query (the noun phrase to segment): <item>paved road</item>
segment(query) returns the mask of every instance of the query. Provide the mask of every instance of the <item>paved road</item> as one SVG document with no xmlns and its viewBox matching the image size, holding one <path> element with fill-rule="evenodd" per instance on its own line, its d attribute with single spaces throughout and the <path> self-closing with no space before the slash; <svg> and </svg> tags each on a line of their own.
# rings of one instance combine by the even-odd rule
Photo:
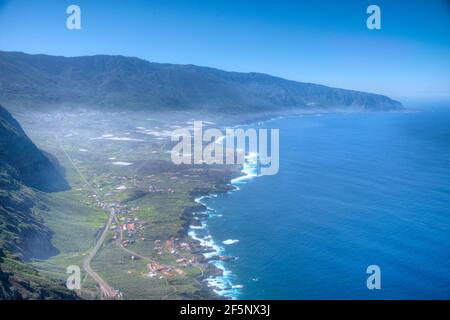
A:
<svg viewBox="0 0 450 320">
<path fill-rule="evenodd" d="M 107 299 L 111 299 L 116 298 L 117 294 L 116 290 L 112 287 L 97 273 L 93 270 L 90 264 L 92 260 L 95 256 L 101 247 L 107 237 L 108 231 L 115 216 L 114 209 L 111 209 L 109 218 L 101 235 L 97 242 L 83 262 L 83 267 L 86 272 L 97 282 L 101 289 L 102 297 Z"/>
<path fill-rule="evenodd" d="M 109 217 L 100 237 L 97 241 L 95 245 L 84 260 L 83 263 L 83 268 L 93 279 L 100 287 L 102 298 L 107 299 L 112 299 L 117 298 L 118 292 L 111 286 L 97 273 L 91 268 L 91 262 L 102 246 L 108 234 L 108 230 L 114 220 L 120 228 L 120 240 L 117 242 L 120 248 L 130 254 L 141 258 L 150 262 L 154 262 L 156 261 L 125 248 L 122 244 L 123 238 L 123 230 L 121 225 L 116 216 L 114 209 L 110 209 Z M 61 149 L 84 182 L 97 197 L 97 199 L 100 199 L 96 191 L 87 180 L 78 168 L 70 156 L 66 151 L 55 134 L 55 138 L 58 142 Z M 162 299 L 166 299 L 171 295 L 177 292 L 177 288 L 174 286 L 169 284 L 167 277 L 163 276 L 167 287 L 171 287 L 173 291 L 162 297 Z M 203 268 L 198 267 L 200 270 L 203 277 Z M 195 280 L 201 285 L 201 284 L 196 278 Z"/>
<path fill-rule="evenodd" d="M 102 296 L 102 298 L 109 299 L 114 299 L 117 295 L 117 291 L 112 287 L 98 274 L 93 270 L 91 266 L 91 262 L 101 247 L 107 236 L 108 231 L 115 216 L 114 209 L 110 209 L 110 214 L 108 220 L 100 237 L 97 241 L 95 245 L 84 260 L 83 265 L 84 270 L 96 281 L 100 288 Z M 91 189 L 92 193 L 99 197 L 96 191 L 87 180 L 78 168 L 73 160 L 70 156 L 66 151 L 56 135 L 55 136 L 56 140 L 60 146 L 61 149 L 85 184 Z"/>
</svg>

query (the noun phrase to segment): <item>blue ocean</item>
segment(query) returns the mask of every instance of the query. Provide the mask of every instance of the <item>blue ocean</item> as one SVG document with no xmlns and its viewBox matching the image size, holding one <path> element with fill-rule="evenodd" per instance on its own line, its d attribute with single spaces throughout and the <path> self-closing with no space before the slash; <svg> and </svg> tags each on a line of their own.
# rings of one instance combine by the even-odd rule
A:
<svg viewBox="0 0 450 320">
<path fill-rule="evenodd" d="M 232 181 L 239 189 L 228 193 L 197 199 L 208 207 L 209 216 L 201 229 L 191 230 L 191 235 L 212 246 L 222 255 L 237 257 L 232 261 L 219 261 L 213 262 L 224 270 L 224 276 L 210 279 L 210 284 L 218 293 L 237 299 L 450 299 L 450 108 L 424 108 L 420 110 L 394 113 L 363 113 L 310 115 L 284 118 L 258 124 L 262 128 L 278 128 L 280 132 L 280 169 L 278 175 L 253 177 Z M 381 290 L 368 290 L 366 283 L 368 276 L 366 270 L 369 265 L 378 265 L 381 271 Z"/>
</svg>

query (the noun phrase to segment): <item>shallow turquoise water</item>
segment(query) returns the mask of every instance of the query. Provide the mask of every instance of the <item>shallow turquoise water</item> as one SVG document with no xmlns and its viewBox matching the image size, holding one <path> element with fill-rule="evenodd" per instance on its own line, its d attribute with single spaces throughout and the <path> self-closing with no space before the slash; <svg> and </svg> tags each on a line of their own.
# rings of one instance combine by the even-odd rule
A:
<svg viewBox="0 0 450 320">
<path fill-rule="evenodd" d="M 225 292 L 241 299 L 364 299 L 368 298 L 383 299 L 405 298 L 412 299 L 435 299 L 450 298 L 450 109 L 439 109 L 420 112 L 393 113 L 345 114 L 286 118 L 264 123 L 259 127 L 280 129 L 280 172 L 274 176 L 257 177 L 239 184 L 241 190 L 203 200 L 210 208 L 211 217 L 207 221 L 207 230 L 217 244 L 224 248 L 224 254 L 235 256 L 238 260 L 222 263 L 232 273 L 226 277 L 236 287 Z M 366 267 L 373 264 L 381 266 L 381 290 L 368 290 L 366 286 Z M 240 240 L 232 244 L 221 244 L 228 239 Z"/>
</svg>

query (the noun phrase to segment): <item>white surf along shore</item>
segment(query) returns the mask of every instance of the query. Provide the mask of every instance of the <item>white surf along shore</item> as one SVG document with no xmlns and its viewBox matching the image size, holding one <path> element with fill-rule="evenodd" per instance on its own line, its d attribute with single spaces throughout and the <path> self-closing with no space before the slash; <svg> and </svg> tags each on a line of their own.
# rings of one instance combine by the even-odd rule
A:
<svg viewBox="0 0 450 320">
<path fill-rule="evenodd" d="M 207 199 L 218 197 L 218 194 L 211 194 L 194 199 L 196 202 L 206 207 L 205 211 L 199 213 L 202 217 L 195 215 L 194 219 L 201 221 L 201 226 L 190 226 L 188 234 L 191 238 L 198 241 L 200 245 L 206 248 L 207 252 L 203 254 L 206 259 L 217 258 L 209 262 L 222 271 L 222 276 L 212 276 L 206 279 L 208 285 L 215 293 L 224 297 L 228 297 L 234 300 L 239 298 L 242 290 L 243 286 L 237 283 L 237 277 L 227 267 L 227 261 L 219 259 L 217 257 L 227 257 L 225 246 L 231 246 L 238 245 L 239 239 L 232 238 L 224 240 L 219 244 L 213 239 L 209 231 L 207 223 L 209 219 L 221 218 L 221 214 L 218 214 L 215 209 L 207 206 Z M 250 153 L 244 158 L 246 159 L 241 171 L 243 175 L 230 181 L 235 188 L 227 192 L 229 193 L 240 190 L 240 187 L 248 181 L 258 176 L 258 153 Z M 218 142 L 225 138 L 223 136 Z M 237 259 L 240 257 L 232 257 Z"/>
</svg>

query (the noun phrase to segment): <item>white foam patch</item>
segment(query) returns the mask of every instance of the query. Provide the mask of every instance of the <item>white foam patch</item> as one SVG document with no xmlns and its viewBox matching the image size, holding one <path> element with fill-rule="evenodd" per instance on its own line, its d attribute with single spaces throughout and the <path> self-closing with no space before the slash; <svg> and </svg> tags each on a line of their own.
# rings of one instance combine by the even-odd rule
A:
<svg viewBox="0 0 450 320">
<path fill-rule="evenodd" d="M 191 229 L 204 229 L 206 227 L 206 223 L 202 222 L 201 226 L 190 226 Z"/>
<path fill-rule="evenodd" d="M 127 166 L 134 164 L 130 162 L 116 161 L 111 163 L 114 165 Z"/>
<path fill-rule="evenodd" d="M 224 241 L 221 243 L 228 245 L 234 244 L 239 242 L 239 240 L 229 239 Z"/>
<path fill-rule="evenodd" d="M 89 139 L 91 140 L 102 140 L 121 141 L 132 141 L 139 142 L 143 142 L 146 140 L 132 138 L 126 137 L 114 137 L 114 136 L 110 134 L 106 134 L 99 137 L 91 138 Z M 127 135 L 129 135 L 129 133 L 124 133 Z"/>
<path fill-rule="evenodd" d="M 256 153 L 251 153 L 245 157 L 245 161 L 243 165 L 242 173 L 244 173 L 244 175 L 240 177 L 231 180 L 232 185 L 233 184 L 239 184 L 246 181 L 258 176 L 258 163 L 259 155 Z"/>
<path fill-rule="evenodd" d="M 125 137 L 111 137 L 113 138 L 108 138 L 108 140 L 119 141 L 133 141 L 141 142 L 145 141 L 141 139 L 137 139 Z"/>
</svg>

